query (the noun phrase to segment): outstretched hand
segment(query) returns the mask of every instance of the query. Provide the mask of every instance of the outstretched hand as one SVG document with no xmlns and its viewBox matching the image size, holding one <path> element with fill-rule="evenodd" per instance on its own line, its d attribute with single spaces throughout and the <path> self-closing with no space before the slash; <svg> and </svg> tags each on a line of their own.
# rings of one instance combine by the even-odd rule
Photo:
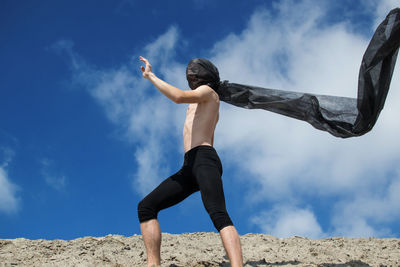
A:
<svg viewBox="0 0 400 267">
<path fill-rule="evenodd" d="M 141 67 L 142 74 L 144 78 L 149 79 L 151 74 L 152 74 L 152 67 L 148 60 L 145 58 L 141 56 L 140 57 L 139 59 L 145 63 L 145 67 L 141 66 L 140 69 Z"/>
</svg>

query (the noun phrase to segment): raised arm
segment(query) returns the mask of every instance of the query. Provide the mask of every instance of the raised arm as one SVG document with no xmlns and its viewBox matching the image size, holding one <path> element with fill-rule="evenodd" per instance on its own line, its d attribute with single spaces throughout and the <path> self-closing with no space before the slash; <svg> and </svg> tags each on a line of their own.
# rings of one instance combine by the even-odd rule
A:
<svg viewBox="0 0 400 267">
<path fill-rule="evenodd" d="M 184 103 L 197 103 L 205 101 L 209 99 L 213 93 L 213 89 L 206 85 L 200 86 L 194 90 L 186 91 L 181 90 L 171 85 L 157 77 L 152 71 L 152 67 L 148 60 L 142 57 L 139 59 L 145 63 L 145 67 L 141 66 L 143 77 L 152 82 L 155 87 L 162 93 L 177 104 Z"/>
</svg>

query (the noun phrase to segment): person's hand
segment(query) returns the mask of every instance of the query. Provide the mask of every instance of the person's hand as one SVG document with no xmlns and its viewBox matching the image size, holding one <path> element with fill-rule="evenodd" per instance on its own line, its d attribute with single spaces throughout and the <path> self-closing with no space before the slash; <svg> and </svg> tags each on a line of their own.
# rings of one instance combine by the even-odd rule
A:
<svg viewBox="0 0 400 267">
<path fill-rule="evenodd" d="M 142 74 L 144 78 L 149 79 L 151 74 L 153 74 L 152 71 L 152 67 L 148 60 L 147 59 L 142 57 L 143 56 L 140 56 L 140 60 L 144 62 L 145 63 L 145 67 L 141 66 L 140 69 L 141 67 Z"/>
</svg>

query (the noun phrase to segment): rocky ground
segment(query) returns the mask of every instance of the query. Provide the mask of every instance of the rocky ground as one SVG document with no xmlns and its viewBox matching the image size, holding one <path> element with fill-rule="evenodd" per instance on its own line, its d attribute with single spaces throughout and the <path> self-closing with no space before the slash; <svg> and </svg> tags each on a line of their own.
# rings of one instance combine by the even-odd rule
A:
<svg viewBox="0 0 400 267">
<path fill-rule="evenodd" d="M 280 239 L 272 236 L 260 234 L 247 234 L 241 237 L 245 266 L 249 267 L 262 266 L 332 266 L 336 267 L 353 266 L 400 266 L 400 239 L 354 238 L 343 238 L 339 237 L 315 240 L 299 237 Z M 0 266 L 116 266 L 145 266 L 146 256 L 142 239 L 140 235 L 128 237 L 116 235 L 110 235 L 103 237 L 86 237 L 68 241 L 62 240 L 30 240 L 21 238 L 15 239 L 0 239 Z M 192 233 L 176 235 L 163 233 L 162 252 L 162 266 L 174 267 L 199 266 L 230 266 L 218 233 Z"/>
</svg>

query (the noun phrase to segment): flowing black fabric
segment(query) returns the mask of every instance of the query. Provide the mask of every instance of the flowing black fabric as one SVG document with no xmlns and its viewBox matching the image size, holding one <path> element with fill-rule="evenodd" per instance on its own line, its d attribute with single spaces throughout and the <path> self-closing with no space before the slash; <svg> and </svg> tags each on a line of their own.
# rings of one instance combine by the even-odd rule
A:
<svg viewBox="0 0 400 267">
<path fill-rule="evenodd" d="M 344 138 L 363 135 L 372 129 L 384 105 L 389 88 L 400 44 L 400 9 L 396 8 L 389 13 L 384 21 L 379 25 L 372 38 L 363 57 L 359 74 L 357 99 L 352 98 L 312 94 L 263 88 L 254 86 L 226 82 L 219 82 L 219 76 L 217 68 L 210 62 L 204 59 L 192 60 L 187 69 L 189 86 L 193 89 L 202 84 L 207 84 L 217 92 L 221 100 L 236 106 L 251 109 L 263 109 L 308 122 L 317 129 L 326 131 L 335 136 Z"/>
</svg>

